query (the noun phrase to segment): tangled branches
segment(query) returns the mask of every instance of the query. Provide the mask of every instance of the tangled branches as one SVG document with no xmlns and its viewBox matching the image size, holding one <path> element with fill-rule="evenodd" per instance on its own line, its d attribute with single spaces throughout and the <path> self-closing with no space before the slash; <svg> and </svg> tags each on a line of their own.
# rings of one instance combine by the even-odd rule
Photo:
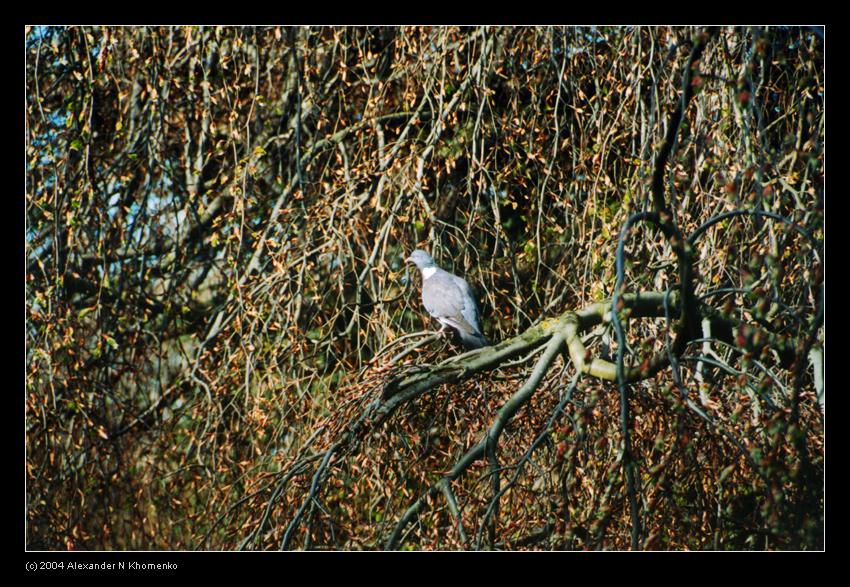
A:
<svg viewBox="0 0 850 587">
<path fill-rule="evenodd" d="M 823 525 L 823 379 L 823 39 L 815 30 L 795 28 L 722 29 L 501 27 L 309 28 L 146 28 L 32 27 L 27 35 L 27 472 L 29 545 L 47 548 L 818 548 Z M 478 286 L 487 337 L 502 343 L 467 356 L 452 356 L 452 344 L 435 345 L 419 310 L 417 288 L 403 266 L 404 253 L 419 246 Z"/>
</svg>

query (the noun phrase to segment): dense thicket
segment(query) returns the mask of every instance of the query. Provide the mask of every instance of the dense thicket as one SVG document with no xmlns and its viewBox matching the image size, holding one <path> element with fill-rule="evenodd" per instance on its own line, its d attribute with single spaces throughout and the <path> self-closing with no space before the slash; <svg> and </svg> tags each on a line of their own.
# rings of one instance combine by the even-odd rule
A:
<svg viewBox="0 0 850 587">
<path fill-rule="evenodd" d="M 46 549 L 491 548 L 809 549 L 823 547 L 823 34 L 817 29 L 777 27 L 740 29 L 519 27 L 171 28 L 31 27 L 27 34 L 26 349 L 27 546 Z M 427 248 L 443 267 L 464 275 L 478 290 L 486 336 L 497 343 L 525 333 L 529 352 L 433 386 L 378 421 L 368 417 L 390 384 L 459 353 L 456 342 L 433 340 L 418 297 L 419 279 L 402 261 L 413 248 Z M 623 333 L 609 314 L 584 338 L 588 358 L 622 356 L 623 367 L 641 375 L 623 383 L 576 372 L 574 360 L 547 341 L 549 320 L 627 292 L 669 292 L 668 316 L 622 316 Z M 448 483 L 439 481 L 500 421 L 498 455 L 489 447 Z M 616 288 L 618 236 L 623 237 L 622 288 Z M 514 412 L 500 410 L 526 388 Z"/>
</svg>

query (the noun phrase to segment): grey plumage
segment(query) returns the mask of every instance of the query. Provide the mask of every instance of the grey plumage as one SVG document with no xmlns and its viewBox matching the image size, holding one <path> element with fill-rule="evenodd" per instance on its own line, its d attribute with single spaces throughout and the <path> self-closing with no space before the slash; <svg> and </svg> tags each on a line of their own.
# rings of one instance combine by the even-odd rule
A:
<svg viewBox="0 0 850 587">
<path fill-rule="evenodd" d="M 423 277 L 422 291 L 422 302 L 429 314 L 438 320 L 442 325 L 454 328 L 459 334 L 462 341 L 467 348 L 479 348 L 490 344 L 481 332 L 478 309 L 473 292 L 468 283 L 462 278 L 447 272 L 437 266 L 432 258 L 424 250 L 415 250 L 406 261 L 416 264 Z"/>
</svg>

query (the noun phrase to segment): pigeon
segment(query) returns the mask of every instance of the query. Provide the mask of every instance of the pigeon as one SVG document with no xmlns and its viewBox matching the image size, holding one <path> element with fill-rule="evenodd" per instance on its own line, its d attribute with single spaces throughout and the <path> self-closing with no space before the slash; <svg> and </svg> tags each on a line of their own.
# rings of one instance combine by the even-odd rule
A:
<svg viewBox="0 0 850 587">
<path fill-rule="evenodd" d="M 407 262 L 415 264 L 420 271 L 423 279 L 422 292 L 422 302 L 429 314 L 436 319 L 445 327 L 452 327 L 457 331 L 465 347 L 475 349 L 491 345 L 482 333 L 479 324 L 479 315 L 477 305 L 472 290 L 467 282 L 462 278 L 447 272 L 437 266 L 432 258 L 427 252 L 417 249 L 408 257 Z"/>
</svg>

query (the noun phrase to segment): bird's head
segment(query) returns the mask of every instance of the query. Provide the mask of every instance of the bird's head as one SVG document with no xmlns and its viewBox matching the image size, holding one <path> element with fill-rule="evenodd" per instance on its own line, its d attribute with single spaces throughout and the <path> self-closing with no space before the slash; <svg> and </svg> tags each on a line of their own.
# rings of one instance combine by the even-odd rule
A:
<svg viewBox="0 0 850 587">
<path fill-rule="evenodd" d="M 435 263 L 433 259 L 428 253 L 421 249 L 417 249 L 412 252 L 406 260 L 407 263 L 413 263 L 421 270 L 426 268 L 435 266 Z"/>
</svg>

